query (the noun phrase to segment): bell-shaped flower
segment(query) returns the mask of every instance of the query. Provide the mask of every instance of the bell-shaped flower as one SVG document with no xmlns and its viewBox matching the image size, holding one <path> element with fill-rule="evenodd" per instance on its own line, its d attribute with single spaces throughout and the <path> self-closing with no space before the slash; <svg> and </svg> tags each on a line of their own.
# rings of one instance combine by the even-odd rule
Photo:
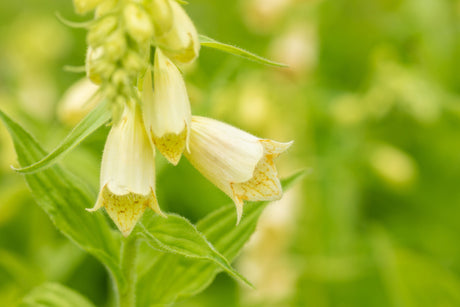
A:
<svg viewBox="0 0 460 307">
<path fill-rule="evenodd" d="M 95 206 L 88 211 L 94 211 L 104 207 L 111 218 L 124 236 L 128 236 L 145 211 L 149 207 L 159 214 L 163 215 L 158 205 L 155 193 L 155 181 L 154 150 L 145 131 L 140 111 L 137 106 L 126 106 L 120 119 L 112 127 L 107 139 L 102 159 L 100 183 L 101 189 Z"/>
<path fill-rule="evenodd" d="M 167 56 L 177 63 L 189 63 L 199 56 L 200 44 L 197 31 L 193 23 L 181 5 L 176 0 L 155 0 L 156 6 L 162 9 L 153 9 L 153 19 L 158 21 L 153 23 L 155 32 L 154 34 L 157 45 L 162 48 Z M 169 13 L 171 16 L 166 17 Z M 172 24 L 170 24 L 170 20 L 172 20 Z"/>
<path fill-rule="evenodd" d="M 179 161 L 184 150 L 187 147 L 189 136 L 191 116 L 190 104 L 183 78 L 176 65 L 157 48 L 155 55 L 154 66 L 154 91 L 152 88 L 152 79 L 150 70 L 147 70 L 144 80 L 143 89 L 143 107 L 144 121 L 146 129 L 153 142 L 158 149 L 172 164 L 176 165 Z"/>
<path fill-rule="evenodd" d="M 281 143 L 266 139 L 261 139 L 232 126 L 209 118 L 193 116 L 192 121 L 189 147 L 190 151 L 186 151 L 185 155 L 192 165 L 196 168 L 209 180 L 225 193 L 232 198 L 236 206 L 238 224 L 242 216 L 244 201 L 268 201 L 277 200 L 282 197 L 282 189 L 274 162 L 274 159 L 289 148 L 293 142 Z"/>
</svg>

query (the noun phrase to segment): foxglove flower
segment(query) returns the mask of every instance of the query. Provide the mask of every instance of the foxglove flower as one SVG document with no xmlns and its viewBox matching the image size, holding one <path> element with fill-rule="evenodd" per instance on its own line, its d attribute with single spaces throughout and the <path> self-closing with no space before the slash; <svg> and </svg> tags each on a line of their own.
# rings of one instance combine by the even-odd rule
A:
<svg viewBox="0 0 460 307">
<path fill-rule="evenodd" d="M 281 199 L 282 189 L 274 162 L 275 158 L 288 149 L 293 142 L 281 143 L 266 139 L 261 139 L 241 130 L 224 123 L 208 118 L 193 116 L 192 120 L 190 140 L 190 152 L 185 151 L 185 155 L 192 165 L 196 168 L 209 180 L 225 193 L 232 198 L 236 206 L 238 224 L 242 216 L 244 200 L 253 201 L 269 201 Z"/>
<path fill-rule="evenodd" d="M 144 128 L 140 112 L 136 106 L 126 106 L 120 119 L 112 128 L 107 139 L 102 159 L 100 183 L 101 189 L 95 207 L 88 211 L 94 211 L 104 207 L 111 218 L 124 236 L 128 236 L 148 206 L 162 216 L 161 210 L 158 205 L 155 193 L 155 183 L 154 150 L 150 143 Z"/>
<path fill-rule="evenodd" d="M 164 51 L 167 56 L 177 63 L 189 63 L 198 57 L 200 46 L 197 30 L 186 12 L 178 2 L 174 0 L 155 0 L 152 2 L 153 8 L 152 6 L 155 34 L 155 41 Z"/>
<path fill-rule="evenodd" d="M 191 117 L 190 103 L 184 81 L 180 72 L 174 63 L 161 52 L 158 47 L 156 50 L 154 64 L 154 92 L 152 88 L 152 82 L 150 70 L 148 70 L 144 78 L 143 93 L 143 105 L 144 121 L 146 129 L 153 142 L 158 149 L 172 164 L 177 165 L 188 142 Z"/>
</svg>

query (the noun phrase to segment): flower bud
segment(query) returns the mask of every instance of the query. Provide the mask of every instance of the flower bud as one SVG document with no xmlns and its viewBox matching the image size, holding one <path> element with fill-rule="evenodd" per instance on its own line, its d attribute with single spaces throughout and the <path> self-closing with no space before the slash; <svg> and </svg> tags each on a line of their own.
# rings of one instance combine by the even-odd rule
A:
<svg viewBox="0 0 460 307">
<path fill-rule="evenodd" d="M 105 53 L 109 59 L 113 62 L 117 61 L 118 60 L 123 56 L 126 51 L 127 47 L 127 44 L 126 39 L 124 33 L 120 30 L 115 30 L 106 40 L 106 41 L 103 46 Z"/>
<path fill-rule="evenodd" d="M 183 63 L 188 63 L 193 61 L 199 55 L 200 44 L 197 31 L 194 25 L 181 5 L 176 2 L 170 0 L 170 5 L 172 9 L 172 16 L 173 24 L 171 30 L 164 33 L 155 33 L 155 40 L 169 58 L 176 62 Z"/>
<path fill-rule="evenodd" d="M 96 8 L 95 17 L 98 18 L 108 14 L 116 9 L 118 4 L 119 0 L 105 0 Z"/>
<path fill-rule="evenodd" d="M 85 64 L 86 68 L 86 71 L 88 79 L 92 81 L 94 84 L 99 85 L 102 83 L 102 78 L 100 74 L 97 70 L 95 66 L 95 62 L 100 59 L 103 53 L 103 49 L 102 48 L 98 48 L 94 50 L 90 47 L 89 47 L 87 51 Z"/>
<path fill-rule="evenodd" d="M 151 74 L 149 69 L 144 77 L 143 94 L 143 101 L 144 121 L 147 131 L 156 147 L 172 164 L 176 165 L 179 161 L 184 150 L 188 143 L 191 115 L 190 105 L 184 81 L 180 72 L 174 63 L 163 54 L 158 47 L 155 54 L 154 67 L 154 92 L 152 88 Z"/>
<path fill-rule="evenodd" d="M 154 152 L 145 132 L 140 111 L 136 106 L 126 106 L 121 118 L 112 128 L 107 139 L 102 159 L 100 183 L 101 189 L 95 206 L 87 211 L 94 211 L 104 207 L 111 218 L 124 236 L 128 236 L 146 209 L 150 208 L 159 214 L 163 215 L 158 205 L 155 193 L 155 181 Z"/>
<path fill-rule="evenodd" d="M 146 64 L 147 61 L 142 58 L 138 53 L 132 50 L 129 50 L 125 55 L 122 60 L 123 65 L 127 70 L 136 72 L 136 73 L 142 69 L 143 69 Z"/>
<path fill-rule="evenodd" d="M 95 84 L 100 85 L 103 80 L 107 80 L 110 75 L 112 74 L 116 67 L 111 61 L 104 56 L 104 50 L 101 46 L 93 50 L 90 46 L 87 51 L 86 62 L 86 69 L 87 77 Z"/>
<path fill-rule="evenodd" d="M 109 35 L 117 28 L 118 24 L 118 19 L 114 16 L 107 16 L 103 17 L 89 30 L 87 38 L 88 44 L 93 47 L 99 46 L 104 43 Z"/>
<path fill-rule="evenodd" d="M 147 42 L 152 37 L 153 33 L 153 26 L 150 20 L 150 17 L 145 10 L 144 10 L 139 6 L 133 3 L 128 3 L 125 7 L 123 13 L 127 31 L 132 38 L 139 42 Z"/>
<path fill-rule="evenodd" d="M 152 17 L 154 28 L 155 36 L 161 36 L 170 31 L 173 25 L 173 14 L 172 9 L 170 4 L 170 0 L 154 0 L 149 2 L 149 3 L 146 7 Z"/>
<path fill-rule="evenodd" d="M 104 1 L 105 0 L 73 0 L 76 12 L 80 14 L 83 14 L 94 9 Z"/>
<path fill-rule="evenodd" d="M 120 87 L 124 85 L 127 85 L 129 81 L 129 77 L 125 71 L 121 69 L 117 69 L 113 74 L 112 76 L 111 83 L 115 85 L 116 86 Z"/>
</svg>

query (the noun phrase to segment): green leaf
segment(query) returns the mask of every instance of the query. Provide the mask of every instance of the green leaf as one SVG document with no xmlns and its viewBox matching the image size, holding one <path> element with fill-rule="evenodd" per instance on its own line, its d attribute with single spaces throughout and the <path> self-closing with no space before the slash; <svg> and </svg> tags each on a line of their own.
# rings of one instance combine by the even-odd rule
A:
<svg viewBox="0 0 460 307">
<path fill-rule="evenodd" d="M 171 214 L 165 218 L 149 213 L 146 219 L 148 223 L 144 223 L 144 230 L 141 234 L 153 248 L 166 252 L 183 255 L 187 257 L 210 260 L 220 267 L 237 280 L 241 281 L 252 287 L 249 281 L 248 281 L 231 266 L 227 259 L 218 252 L 196 228 L 195 226 L 186 219 L 180 216 Z"/>
<path fill-rule="evenodd" d="M 286 64 L 280 63 L 264 58 L 260 56 L 238 47 L 232 45 L 219 42 L 211 38 L 204 35 L 199 35 L 199 39 L 202 46 L 208 47 L 220 50 L 249 60 L 262 64 L 278 67 L 288 67 Z"/>
<path fill-rule="evenodd" d="M 32 307 L 40 306 L 47 307 L 96 307 L 88 299 L 84 297 L 80 294 L 75 291 L 57 283 L 46 283 L 32 290 L 29 294 L 24 297 L 22 302 L 20 306 L 25 307 L 29 306 Z"/>
<path fill-rule="evenodd" d="M 67 136 L 59 146 L 47 155 L 37 162 L 25 167 L 14 169 L 20 173 L 30 173 L 40 171 L 54 164 L 67 153 L 74 148 L 101 126 L 108 122 L 111 116 L 107 101 L 102 101 L 99 105 L 88 114 Z"/>
<path fill-rule="evenodd" d="M 179 298 L 192 296 L 202 291 L 212 282 L 214 278 L 222 269 L 211 262 L 198 259 L 186 258 L 176 254 L 158 252 L 152 255 L 153 263 L 149 266 L 140 271 L 138 285 L 138 298 L 140 306 L 150 306 L 154 304 L 171 304 Z M 244 215 L 239 225 L 235 227 L 236 215 L 234 205 L 230 205 L 215 211 L 197 223 L 197 228 L 219 252 L 229 260 L 233 261 L 255 230 L 260 215 L 268 204 L 267 202 L 245 204 Z M 286 189 L 291 186 L 305 175 L 307 171 L 301 171 L 282 181 L 283 188 Z"/>
<path fill-rule="evenodd" d="M 101 212 L 88 213 L 85 208 L 92 207 L 95 201 L 95 193 L 91 193 L 82 181 L 60 167 L 55 165 L 41 172 L 25 175 L 26 182 L 38 204 L 48 215 L 59 230 L 79 246 L 100 260 L 114 276 L 120 286 L 124 286 L 124 278 L 119 267 L 120 258 L 119 254 L 121 243 L 120 233 L 112 230 Z M 2 112 L 0 110 L 0 118 L 4 123 L 12 137 L 20 165 L 27 165 L 47 154 L 29 133 Z"/>
</svg>

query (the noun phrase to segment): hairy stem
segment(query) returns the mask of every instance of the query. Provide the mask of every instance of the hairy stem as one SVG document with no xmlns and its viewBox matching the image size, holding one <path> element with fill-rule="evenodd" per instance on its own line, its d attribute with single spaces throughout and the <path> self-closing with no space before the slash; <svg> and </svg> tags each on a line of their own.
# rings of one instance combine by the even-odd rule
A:
<svg viewBox="0 0 460 307">
<path fill-rule="evenodd" d="M 137 280 L 136 271 L 136 260 L 138 249 L 139 243 L 139 239 L 134 236 L 130 236 L 124 240 L 122 248 L 122 253 L 121 264 L 123 273 L 126 279 L 126 285 L 123 289 L 119 289 L 119 307 L 136 307 L 136 298 L 135 293 Z"/>
</svg>

